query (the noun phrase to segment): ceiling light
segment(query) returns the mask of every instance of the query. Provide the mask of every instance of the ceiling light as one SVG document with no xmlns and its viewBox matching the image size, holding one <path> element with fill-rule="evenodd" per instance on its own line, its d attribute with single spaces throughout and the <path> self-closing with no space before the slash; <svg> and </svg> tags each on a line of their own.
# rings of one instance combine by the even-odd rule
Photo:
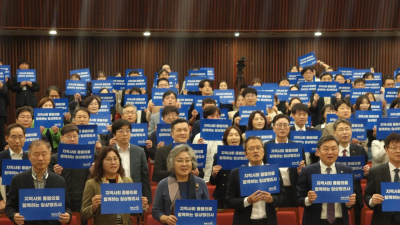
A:
<svg viewBox="0 0 400 225">
<path fill-rule="evenodd" d="M 57 33 L 57 31 L 55 30 L 51 30 L 50 29 L 49 34 L 54 35 L 58 34 Z"/>
<path fill-rule="evenodd" d="M 150 36 L 152 34 L 149 32 L 144 32 L 143 35 L 146 36 Z"/>
<path fill-rule="evenodd" d="M 235 36 L 238 37 L 240 36 L 240 33 L 235 33 Z"/>
<path fill-rule="evenodd" d="M 323 34 L 320 32 L 315 32 L 315 36 L 321 36 Z"/>
</svg>

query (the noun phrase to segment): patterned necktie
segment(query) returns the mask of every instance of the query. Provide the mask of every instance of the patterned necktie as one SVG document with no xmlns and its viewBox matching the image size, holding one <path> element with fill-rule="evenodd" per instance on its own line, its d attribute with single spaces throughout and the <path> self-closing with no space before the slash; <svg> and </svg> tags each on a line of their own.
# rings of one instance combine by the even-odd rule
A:
<svg viewBox="0 0 400 225">
<path fill-rule="evenodd" d="M 330 224 L 332 224 L 335 220 L 335 203 L 327 203 L 327 219 Z M 332 169 L 328 167 L 327 169 L 326 167 L 327 174 L 331 174 L 330 173 Z"/>
<path fill-rule="evenodd" d="M 348 155 L 346 154 L 347 150 L 345 148 L 343 151 L 343 156 L 346 157 Z"/>
<path fill-rule="evenodd" d="M 399 182 L 400 180 L 399 173 L 400 169 L 396 169 L 398 168 L 394 169 L 395 174 L 394 178 L 394 182 Z M 395 212 L 393 216 L 396 221 L 400 221 L 400 212 Z"/>
</svg>

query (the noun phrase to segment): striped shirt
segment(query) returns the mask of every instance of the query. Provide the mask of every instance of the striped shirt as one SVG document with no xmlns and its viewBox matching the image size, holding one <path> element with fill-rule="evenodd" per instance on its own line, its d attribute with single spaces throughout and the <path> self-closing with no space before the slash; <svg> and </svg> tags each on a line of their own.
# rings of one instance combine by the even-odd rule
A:
<svg viewBox="0 0 400 225">
<path fill-rule="evenodd" d="M 44 173 L 41 181 L 38 180 L 38 176 L 34 171 L 32 168 L 32 176 L 34 180 L 34 183 L 35 189 L 44 189 L 46 184 L 46 180 L 48 177 L 48 172 L 47 169 L 45 173 Z"/>
</svg>

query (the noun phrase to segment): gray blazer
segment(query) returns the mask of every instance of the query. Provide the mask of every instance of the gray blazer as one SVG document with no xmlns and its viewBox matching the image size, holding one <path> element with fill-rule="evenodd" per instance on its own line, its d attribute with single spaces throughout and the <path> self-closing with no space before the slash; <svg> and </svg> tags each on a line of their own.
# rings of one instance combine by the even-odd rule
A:
<svg viewBox="0 0 400 225">
<path fill-rule="evenodd" d="M 156 113 L 155 113 L 150 116 L 150 120 L 148 130 L 149 135 L 152 131 L 156 130 L 155 129 L 155 126 L 160 123 L 160 113 L 158 112 Z"/>
</svg>

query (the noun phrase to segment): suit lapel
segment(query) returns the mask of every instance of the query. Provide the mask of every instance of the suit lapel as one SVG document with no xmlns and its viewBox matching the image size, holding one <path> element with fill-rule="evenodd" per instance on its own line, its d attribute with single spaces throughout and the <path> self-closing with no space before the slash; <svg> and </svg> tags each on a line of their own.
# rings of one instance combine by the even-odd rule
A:
<svg viewBox="0 0 400 225">
<path fill-rule="evenodd" d="M 31 189 L 35 189 L 33 176 L 32 175 L 32 169 L 28 171 L 30 171 L 30 172 L 25 174 L 25 181 L 27 181 L 26 184 L 27 184 L 27 188 Z M 47 185 L 47 180 L 46 183 Z"/>
<path fill-rule="evenodd" d="M 389 166 L 387 162 L 384 167 L 383 167 L 381 172 L 382 182 L 391 182 L 391 180 L 390 171 Z"/>
</svg>

